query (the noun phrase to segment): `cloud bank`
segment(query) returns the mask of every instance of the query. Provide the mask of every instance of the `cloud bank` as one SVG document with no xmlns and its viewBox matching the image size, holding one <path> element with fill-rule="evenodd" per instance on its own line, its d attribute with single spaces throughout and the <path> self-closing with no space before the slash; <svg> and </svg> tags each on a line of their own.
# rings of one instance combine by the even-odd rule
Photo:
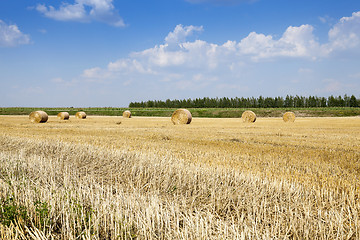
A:
<svg viewBox="0 0 360 240">
<path fill-rule="evenodd" d="M 13 24 L 7 25 L 9 24 L 7 24 L 1 20 L 0 21 L 0 47 L 14 47 L 19 45 L 28 44 L 30 43 L 30 39 L 29 35 L 22 33 L 19 29 L 17 25 Z"/>
<path fill-rule="evenodd" d="M 359 28 L 360 12 L 356 12 L 349 17 L 342 18 L 328 30 L 328 39 L 324 42 L 320 42 L 314 33 L 314 27 L 310 25 L 290 26 L 278 37 L 252 32 L 240 40 L 229 40 L 221 44 L 212 43 L 194 37 L 205 30 L 202 26 L 188 26 L 178 25 L 164 37 L 163 43 L 154 46 L 154 47 L 131 53 L 126 57 L 107 63 L 105 67 L 96 66 L 83 70 L 81 75 L 75 80 L 79 83 L 85 83 L 94 86 L 114 89 L 122 89 L 122 94 L 137 100 L 198 97 L 203 96 L 246 96 L 300 94 L 344 94 L 360 90 L 360 84 L 354 77 L 358 72 L 357 64 L 360 54 L 360 33 Z M 137 96 L 129 96 L 136 91 Z"/>
<path fill-rule="evenodd" d="M 341 18 L 339 22 L 329 31 L 329 43 L 326 47 L 328 52 L 332 52 L 353 49 L 359 50 L 360 44 L 360 11 L 358 12 L 354 12 L 351 17 L 345 17 Z"/>
<path fill-rule="evenodd" d="M 58 9 L 52 6 L 47 6 L 44 4 L 38 4 L 35 9 L 47 17 L 55 20 L 64 21 L 69 21 L 86 22 L 97 21 L 102 22 L 118 27 L 124 27 L 125 25 L 124 21 L 115 9 L 113 4 L 113 0 L 75 0 L 74 4 L 70 4 L 65 2 L 64 1 Z"/>
<path fill-rule="evenodd" d="M 330 58 L 332 53 L 342 51 L 352 51 L 359 50 L 360 46 L 360 12 L 356 12 L 350 17 L 344 17 L 330 29 L 327 43 L 321 44 L 314 35 L 314 27 L 310 25 L 292 26 L 288 27 L 279 39 L 274 39 L 273 35 L 265 35 L 260 33 L 252 32 L 247 36 L 239 41 L 228 41 L 220 45 L 201 40 L 187 41 L 187 37 L 194 33 L 203 31 L 203 26 L 189 26 L 177 25 L 174 30 L 165 37 L 164 43 L 142 51 L 131 53 L 129 57 L 117 60 L 108 64 L 107 68 L 103 69 L 98 67 L 85 70 L 83 76 L 87 78 L 115 78 L 120 75 L 134 73 L 138 74 L 157 75 L 164 75 L 178 72 L 178 77 L 185 70 L 189 72 L 197 71 L 202 73 L 206 72 L 219 73 L 223 71 L 235 71 L 235 66 L 239 66 L 251 62 L 255 63 L 265 61 L 275 61 L 278 59 L 304 59 L 310 61 L 314 61 L 318 59 Z"/>
</svg>

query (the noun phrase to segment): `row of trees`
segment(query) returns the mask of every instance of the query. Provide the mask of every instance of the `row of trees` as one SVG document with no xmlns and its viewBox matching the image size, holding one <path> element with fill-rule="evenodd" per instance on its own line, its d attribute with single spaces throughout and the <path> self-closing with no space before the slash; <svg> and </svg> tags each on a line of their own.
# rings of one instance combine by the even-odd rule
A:
<svg viewBox="0 0 360 240">
<path fill-rule="evenodd" d="M 354 95 L 350 96 L 345 95 L 343 96 L 330 96 L 326 98 L 324 97 L 310 96 L 306 97 L 295 95 L 297 96 L 291 96 L 287 95 L 285 98 L 281 97 L 263 97 L 253 98 L 255 97 L 247 98 L 241 97 L 229 98 L 225 97 L 221 98 L 210 98 L 206 97 L 193 99 L 173 100 L 168 99 L 164 101 L 160 100 L 153 100 L 138 102 L 131 102 L 128 107 L 157 108 L 232 108 L 284 108 L 282 107 L 291 108 L 299 108 L 322 107 L 360 107 L 360 99 L 357 99 Z"/>
</svg>

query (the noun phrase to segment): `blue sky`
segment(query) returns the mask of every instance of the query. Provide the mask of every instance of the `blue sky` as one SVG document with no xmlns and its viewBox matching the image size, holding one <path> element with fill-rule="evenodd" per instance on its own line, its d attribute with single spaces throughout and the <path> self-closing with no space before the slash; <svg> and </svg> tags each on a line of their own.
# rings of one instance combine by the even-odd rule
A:
<svg viewBox="0 0 360 240">
<path fill-rule="evenodd" d="M 102 107 L 126 107 L 132 101 L 178 99 L 204 97 L 244 97 L 300 95 L 306 96 L 311 95 L 324 96 L 349 94 L 360 98 L 360 0 L 305 0 L 301 1 L 269 0 L 129 0 L 0 0 L 0 106 L 7 107 Z"/>
</svg>

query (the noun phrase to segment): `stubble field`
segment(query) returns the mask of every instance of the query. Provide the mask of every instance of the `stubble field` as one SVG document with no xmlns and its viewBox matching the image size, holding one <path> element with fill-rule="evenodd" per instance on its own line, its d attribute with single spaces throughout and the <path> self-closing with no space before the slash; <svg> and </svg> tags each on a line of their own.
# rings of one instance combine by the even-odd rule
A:
<svg viewBox="0 0 360 240">
<path fill-rule="evenodd" d="M 50 115 L 48 122 L 43 124 L 33 124 L 24 116 L 0 116 L 0 239 L 360 239 L 360 205 L 359 201 L 360 151 L 360 118 L 297 118 L 294 123 L 284 123 L 281 118 L 260 118 L 253 124 L 242 123 L 241 119 L 218 119 L 194 118 L 190 125 L 172 125 L 170 118 L 142 117 L 127 119 L 120 117 L 89 117 L 83 120 L 75 119 L 72 115 L 68 121 L 62 121 Z"/>
</svg>

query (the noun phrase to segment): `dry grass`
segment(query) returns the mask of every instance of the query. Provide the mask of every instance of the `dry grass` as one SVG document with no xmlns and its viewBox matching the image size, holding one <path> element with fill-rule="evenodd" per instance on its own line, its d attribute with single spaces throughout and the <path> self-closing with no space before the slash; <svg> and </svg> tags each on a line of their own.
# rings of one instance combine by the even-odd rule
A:
<svg viewBox="0 0 360 240">
<path fill-rule="evenodd" d="M 122 117 L 92 117 L 80 124 L 77 120 L 61 121 L 51 115 L 47 125 L 36 125 L 29 123 L 26 117 L 0 116 L 0 201 L 4 207 L 5 200 L 13 196 L 13 206 L 22 206 L 27 210 L 28 218 L 18 217 L 18 224 L 0 224 L 0 238 L 21 239 L 60 239 L 314 239 L 360 239 L 360 205 L 359 201 L 360 143 L 360 118 L 298 118 L 292 125 L 284 124 L 281 118 L 261 119 L 252 125 L 240 124 L 241 119 L 194 119 L 191 125 L 173 126 L 168 118 L 136 118 L 116 124 Z M 39 211 L 39 202 L 46 205 L 48 211 Z"/>
</svg>

